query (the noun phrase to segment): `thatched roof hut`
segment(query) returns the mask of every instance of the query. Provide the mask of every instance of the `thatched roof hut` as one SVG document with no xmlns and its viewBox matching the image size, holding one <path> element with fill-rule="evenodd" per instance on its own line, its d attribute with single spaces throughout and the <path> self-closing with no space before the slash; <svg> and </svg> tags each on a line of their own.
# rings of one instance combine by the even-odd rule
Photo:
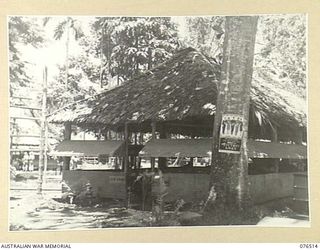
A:
<svg viewBox="0 0 320 250">
<path fill-rule="evenodd" d="M 126 82 L 121 86 L 75 103 L 50 117 L 51 122 L 61 123 L 68 122 L 87 128 L 111 128 L 119 131 L 123 130 L 124 123 L 130 121 L 133 125 L 132 130 L 147 132 L 151 130 L 150 121 L 156 121 L 165 125 L 168 132 L 206 136 L 211 136 L 220 74 L 220 66 L 199 52 L 191 48 L 187 48 L 178 52 L 169 60 L 137 77 Z M 278 131 L 278 138 L 285 141 L 294 139 L 298 132 L 306 129 L 306 101 L 283 88 L 280 83 L 261 70 L 254 72 L 251 94 L 249 136 L 253 138 L 270 138 L 271 131 L 276 127 Z"/>
</svg>

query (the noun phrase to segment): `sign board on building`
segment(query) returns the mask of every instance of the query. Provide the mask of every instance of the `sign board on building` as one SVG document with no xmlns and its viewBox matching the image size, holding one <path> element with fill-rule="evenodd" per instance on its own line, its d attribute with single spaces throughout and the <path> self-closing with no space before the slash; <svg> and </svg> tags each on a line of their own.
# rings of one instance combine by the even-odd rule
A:
<svg viewBox="0 0 320 250">
<path fill-rule="evenodd" d="M 240 154 L 241 144 L 243 132 L 243 117 L 239 115 L 231 114 L 223 114 L 221 122 L 220 131 L 219 148 L 219 152 L 226 153 Z"/>
</svg>

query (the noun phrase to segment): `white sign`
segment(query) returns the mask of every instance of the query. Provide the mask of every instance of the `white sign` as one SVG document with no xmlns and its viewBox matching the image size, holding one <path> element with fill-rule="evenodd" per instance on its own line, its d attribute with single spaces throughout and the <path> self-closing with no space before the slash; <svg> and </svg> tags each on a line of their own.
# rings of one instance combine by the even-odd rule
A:
<svg viewBox="0 0 320 250">
<path fill-rule="evenodd" d="M 240 154 L 241 144 L 243 133 L 243 116 L 238 115 L 234 114 L 224 114 L 222 117 L 220 129 L 219 146 L 219 152 L 225 153 L 229 153 Z"/>
</svg>

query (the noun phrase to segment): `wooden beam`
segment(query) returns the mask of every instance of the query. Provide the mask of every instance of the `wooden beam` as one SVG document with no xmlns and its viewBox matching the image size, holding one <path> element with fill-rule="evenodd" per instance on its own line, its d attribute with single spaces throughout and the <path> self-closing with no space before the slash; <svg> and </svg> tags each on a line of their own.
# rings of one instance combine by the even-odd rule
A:
<svg viewBox="0 0 320 250">
<path fill-rule="evenodd" d="M 194 124 L 178 123 L 167 123 L 165 124 L 169 126 L 186 127 L 197 128 L 201 128 L 212 129 L 212 126 L 198 124 Z"/>
<path fill-rule="evenodd" d="M 39 147 L 39 144 L 34 144 L 20 143 L 12 143 L 13 146 L 30 146 Z"/>
<path fill-rule="evenodd" d="M 24 134 L 20 135 L 19 134 L 17 135 L 10 135 L 10 137 L 17 138 L 27 138 L 25 137 L 34 138 L 40 138 L 40 135 L 28 135 Z M 55 139 L 55 137 L 49 137 L 47 138 L 54 139 Z"/>
<path fill-rule="evenodd" d="M 32 98 L 28 97 L 14 96 L 10 96 L 10 98 L 15 99 L 21 99 L 22 100 L 23 99 L 28 100 L 32 100 Z"/>
<path fill-rule="evenodd" d="M 33 110 L 37 110 L 41 111 L 42 109 L 37 107 L 33 107 L 23 106 L 15 105 L 11 105 L 10 108 L 17 108 L 26 109 Z"/>
<path fill-rule="evenodd" d="M 36 120 L 40 121 L 41 119 L 42 118 L 30 117 L 26 117 L 14 116 L 9 117 L 12 119 L 19 119 L 32 120 Z"/>
<path fill-rule="evenodd" d="M 11 152 L 23 152 L 28 151 L 39 152 L 40 151 L 39 147 L 38 149 L 19 149 L 15 148 L 17 149 L 10 149 Z"/>
<path fill-rule="evenodd" d="M 25 137 L 38 138 L 41 136 L 39 135 L 10 135 L 10 137 L 18 137 L 16 138 Z"/>
</svg>

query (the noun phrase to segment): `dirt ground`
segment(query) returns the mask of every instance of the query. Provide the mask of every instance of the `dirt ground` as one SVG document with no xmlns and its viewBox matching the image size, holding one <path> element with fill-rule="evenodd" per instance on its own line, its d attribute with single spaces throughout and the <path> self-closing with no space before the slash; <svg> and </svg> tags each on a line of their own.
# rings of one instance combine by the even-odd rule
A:
<svg viewBox="0 0 320 250">
<path fill-rule="evenodd" d="M 36 190 L 38 183 L 36 173 L 24 173 L 18 172 L 18 178 L 11 180 L 10 203 L 10 214 L 9 218 L 10 226 L 10 230 L 52 230 L 87 229 L 113 227 L 133 227 L 150 226 L 151 220 L 151 213 L 149 212 L 123 208 L 115 201 L 107 205 L 102 203 L 86 207 L 60 202 L 61 195 L 61 191 L 43 191 L 41 195 L 37 194 Z M 46 181 L 43 186 L 43 190 L 52 189 L 61 189 L 61 175 L 57 175 L 53 172 L 47 174 Z"/>
</svg>

